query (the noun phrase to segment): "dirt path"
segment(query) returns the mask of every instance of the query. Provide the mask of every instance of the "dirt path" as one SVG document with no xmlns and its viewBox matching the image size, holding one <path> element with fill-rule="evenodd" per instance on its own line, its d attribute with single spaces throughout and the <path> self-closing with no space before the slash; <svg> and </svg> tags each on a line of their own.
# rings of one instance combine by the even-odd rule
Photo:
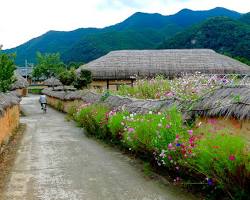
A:
<svg viewBox="0 0 250 200">
<path fill-rule="evenodd" d="M 47 114 L 42 114 L 38 102 L 38 96 L 31 96 L 23 99 L 22 106 L 28 116 L 22 118 L 22 122 L 27 124 L 27 130 L 21 143 L 15 163 L 11 173 L 10 181 L 6 185 L 6 189 L 4 193 L 4 200 L 26 200 L 40 199 L 43 200 L 59 200 L 63 199 L 68 200 L 166 200 L 196 199 L 194 197 L 171 186 L 166 186 L 158 182 L 145 177 L 139 168 L 134 165 L 132 160 L 118 151 L 115 150 L 86 137 L 83 133 L 82 129 L 76 127 L 74 123 L 65 121 L 65 115 L 51 109 L 49 109 Z"/>
</svg>

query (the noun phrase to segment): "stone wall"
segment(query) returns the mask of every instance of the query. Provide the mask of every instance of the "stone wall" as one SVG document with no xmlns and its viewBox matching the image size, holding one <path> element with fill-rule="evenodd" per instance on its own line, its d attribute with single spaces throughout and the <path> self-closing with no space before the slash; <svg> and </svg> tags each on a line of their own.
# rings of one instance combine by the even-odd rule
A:
<svg viewBox="0 0 250 200">
<path fill-rule="evenodd" d="M 47 96 L 47 101 L 49 105 L 63 112 L 68 113 L 70 108 L 73 106 L 79 107 L 80 105 L 84 103 L 82 100 L 61 100 L 61 99 L 49 96 Z"/>
<path fill-rule="evenodd" d="M 84 103 L 92 103 L 99 102 L 105 104 L 113 109 L 119 108 L 127 111 L 133 113 L 147 113 L 150 111 L 161 112 L 175 105 L 179 105 L 178 101 L 174 99 L 164 100 L 142 100 L 131 98 L 111 95 L 103 99 L 102 95 L 94 93 L 88 90 L 84 91 L 70 91 L 66 92 L 62 91 L 52 91 L 52 89 L 46 89 L 42 92 L 48 96 L 48 103 L 54 107 L 58 108 L 58 105 L 63 105 L 63 111 L 65 112 L 69 106 L 71 102 L 78 102 L 79 104 Z"/>
</svg>

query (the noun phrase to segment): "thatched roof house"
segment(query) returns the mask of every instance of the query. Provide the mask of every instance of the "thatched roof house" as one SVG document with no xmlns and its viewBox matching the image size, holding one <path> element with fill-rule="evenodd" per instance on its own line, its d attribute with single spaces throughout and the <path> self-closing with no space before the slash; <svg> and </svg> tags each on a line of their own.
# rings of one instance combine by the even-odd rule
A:
<svg viewBox="0 0 250 200">
<path fill-rule="evenodd" d="M 64 85 L 60 82 L 61 81 L 53 77 L 51 78 L 50 78 L 44 81 L 44 85 L 51 87 L 61 86 Z"/>
<path fill-rule="evenodd" d="M 201 116 L 208 117 L 218 117 L 235 118 L 239 120 L 250 120 L 250 86 L 237 86 L 233 87 L 223 87 L 210 93 L 206 95 L 197 103 L 193 109 L 193 111 Z"/>
<path fill-rule="evenodd" d="M 16 81 L 12 84 L 11 89 L 14 90 L 20 89 L 27 88 L 29 85 L 28 81 L 24 78 L 16 71 L 15 70 L 14 74 Z"/>
<path fill-rule="evenodd" d="M 94 80 L 126 80 L 135 75 L 142 77 L 153 77 L 158 74 L 164 74 L 171 77 L 174 76 L 181 75 L 181 73 L 194 73 L 198 71 L 202 73 L 217 74 L 229 74 L 233 73 L 244 74 L 249 74 L 250 70 L 249 66 L 238 61 L 223 55 L 221 55 L 212 50 L 206 49 L 192 49 L 176 50 L 128 50 L 114 51 L 81 67 L 82 68 L 90 70 Z"/>
</svg>

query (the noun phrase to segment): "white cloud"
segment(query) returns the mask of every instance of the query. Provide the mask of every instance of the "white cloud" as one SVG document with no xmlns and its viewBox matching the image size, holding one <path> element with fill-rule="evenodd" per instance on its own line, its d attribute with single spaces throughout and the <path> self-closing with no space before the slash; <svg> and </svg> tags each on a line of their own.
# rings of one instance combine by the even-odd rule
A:
<svg viewBox="0 0 250 200">
<path fill-rule="evenodd" d="M 120 22 L 135 12 L 139 11 L 146 12 L 156 12 L 164 14 L 172 14 L 184 8 L 188 8 L 196 10 L 201 10 L 213 8 L 219 6 L 235 10 L 241 12 L 249 12 L 249 7 L 248 0 L 167 0 L 92 0 L 88 1 L 78 0 L 0 0 L 0 44 L 3 44 L 5 48 L 13 47 L 18 45 L 49 30 L 71 30 L 82 27 L 102 27 Z"/>
</svg>

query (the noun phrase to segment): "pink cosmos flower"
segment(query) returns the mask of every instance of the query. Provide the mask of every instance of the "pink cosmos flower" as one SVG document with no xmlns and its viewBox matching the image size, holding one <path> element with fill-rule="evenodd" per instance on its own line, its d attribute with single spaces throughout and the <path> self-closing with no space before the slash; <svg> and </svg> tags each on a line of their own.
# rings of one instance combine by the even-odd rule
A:
<svg viewBox="0 0 250 200">
<path fill-rule="evenodd" d="M 135 129 L 133 128 L 128 128 L 128 132 L 130 133 L 135 131 Z"/>
<path fill-rule="evenodd" d="M 168 145 L 168 149 L 171 150 L 173 147 L 172 143 L 169 143 Z"/>
<path fill-rule="evenodd" d="M 171 125 L 167 124 L 169 125 L 166 125 L 166 129 L 167 127 L 168 129 L 171 128 Z"/>
<path fill-rule="evenodd" d="M 177 133 L 175 140 L 176 141 L 180 140 L 179 139 L 179 135 Z"/>
<path fill-rule="evenodd" d="M 190 136 L 194 135 L 193 134 L 193 130 L 189 130 L 187 131 Z"/>
<path fill-rule="evenodd" d="M 165 96 L 170 97 L 174 96 L 175 95 L 171 92 L 167 92 L 166 94 L 165 92 Z"/>
<path fill-rule="evenodd" d="M 165 151 L 162 151 L 160 155 L 159 156 L 163 158 L 165 157 Z"/>
<path fill-rule="evenodd" d="M 217 120 L 215 119 L 208 119 L 208 123 L 213 125 L 217 123 Z"/>
<path fill-rule="evenodd" d="M 230 161 L 233 161 L 237 158 L 233 155 L 230 155 L 229 158 Z"/>
</svg>

